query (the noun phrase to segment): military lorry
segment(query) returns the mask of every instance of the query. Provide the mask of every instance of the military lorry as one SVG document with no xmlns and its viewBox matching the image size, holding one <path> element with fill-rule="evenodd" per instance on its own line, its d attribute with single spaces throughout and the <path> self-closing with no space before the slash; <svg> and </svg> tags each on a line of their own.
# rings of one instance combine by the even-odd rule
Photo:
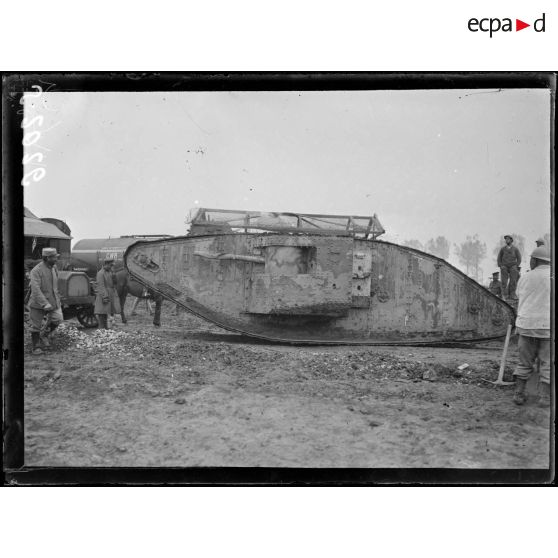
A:
<svg viewBox="0 0 558 558">
<path fill-rule="evenodd" d="M 57 263 L 58 275 L 58 287 L 64 319 L 76 318 L 86 328 L 98 327 L 98 323 L 94 313 L 95 292 L 89 278 L 85 273 L 71 270 L 71 231 L 69 227 L 64 221 L 54 218 L 39 218 L 28 209 L 24 208 L 24 286 L 27 301 L 29 293 L 29 273 L 34 266 L 40 263 L 42 249 L 48 247 L 55 248 L 60 255 Z"/>
<path fill-rule="evenodd" d="M 160 318 L 162 306 L 162 297 L 131 277 L 123 267 L 123 255 L 127 247 L 139 240 L 154 240 L 170 238 L 170 235 L 144 235 L 140 236 L 123 236 L 114 238 L 98 239 L 84 239 L 77 242 L 73 248 L 71 262 L 72 269 L 86 273 L 93 283 L 96 279 L 96 275 L 106 257 L 115 261 L 114 270 L 115 285 L 120 304 L 120 313 L 123 324 L 127 322 L 125 307 L 127 296 L 132 295 L 139 299 L 152 300 L 155 304 L 155 308 L 153 322 L 156 326 L 160 325 Z"/>
<path fill-rule="evenodd" d="M 96 274 L 101 267 L 105 258 L 109 258 L 115 261 L 114 270 L 117 271 L 123 268 L 123 256 L 126 249 L 132 244 L 140 240 L 157 240 L 171 237 L 168 235 L 130 235 L 121 237 L 107 238 L 83 239 L 74 244 L 71 255 L 71 268 L 75 271 L 80 271 L 86 273 L 92 280 L 96 280 Z"/>
<path fill-rule="evenodd" d="M 83 272 L 69 271 L 59 271 L 58 276 L 58 287 L 64 319 L 77 318 L 81 325 L 88 328 L 98 327 L 98 321 L 94 313 L 95 294 L 91 283 L 87 275 Z"/>
</svg>

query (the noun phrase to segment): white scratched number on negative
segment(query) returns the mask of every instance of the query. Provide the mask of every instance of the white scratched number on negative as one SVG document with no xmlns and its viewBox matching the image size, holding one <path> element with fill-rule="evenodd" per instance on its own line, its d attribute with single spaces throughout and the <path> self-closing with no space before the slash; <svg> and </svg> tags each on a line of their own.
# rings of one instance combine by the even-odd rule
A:
<svg viewBox="0 0 558 558">
<path fill-rule="evenodd" d="M 23 118 L 21 127 L 25 130 L 22 142 L 23 146 L 29 148 L 37 144 L 41 136 L 41 130 L 35 128 L 43 125 L 44 118 L 41 114 L 36 116 Z M 42 166 L 36 166 L 24 174 L 21 184 L 29 187 L 30 181 L 37 182 L 43 179 L 46 174 L 46 169 Z M 38 150 L 33 152 L 24 154 L 23 161 L 23 165 L 41 165 L 44 159 L 44 154 Z M 42 88 L 38 84 L 31 87 L 38 93 L 25 93 L 20 100 L 20 104 L 24 105 L 26 98 L 32 98 L 36 99 L 40 98 L 43 92 Z"/>
</svg>

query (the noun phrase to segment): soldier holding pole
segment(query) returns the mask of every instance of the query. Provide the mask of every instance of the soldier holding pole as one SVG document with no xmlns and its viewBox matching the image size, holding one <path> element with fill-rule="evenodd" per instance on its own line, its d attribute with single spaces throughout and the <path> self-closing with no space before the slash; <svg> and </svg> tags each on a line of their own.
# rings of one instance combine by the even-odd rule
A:
<svg viewBox="0 0 558 558">
<path fill-rule="evenodd" d="M 42 348 L 50 348 L 50 338 L 53 332 L 63 320 L 60 298 L 58 290 L 58 272 L 56 266 L 58 255 L 56 249 L 48 247 L 42 249 L 42 261 L 32 269 L 29 276 L 30 288 L 29 308 L 30 312 L 29 317 L 31 324 L 32 354 L 37 355 L 44 353 Z M 47 322 L 43 330 L 43 321 L 46 316 Z"/>
</svg>

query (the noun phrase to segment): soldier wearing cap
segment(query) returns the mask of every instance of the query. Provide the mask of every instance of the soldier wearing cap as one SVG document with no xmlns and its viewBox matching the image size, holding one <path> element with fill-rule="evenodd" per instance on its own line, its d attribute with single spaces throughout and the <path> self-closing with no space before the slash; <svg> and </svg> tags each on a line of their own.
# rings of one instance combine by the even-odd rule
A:
<svg viewBox="0 0 558 558">
<path fill-rule="evenodd" d="M 519 362 L 514 373 L 516 380 L 516 386 L 514 396 L 514 402 L 519 405 L 523 405 L 527 399 L 525 392 L 526 384 L 538 362 L 539 378 L 539 406 L 546 407 L 550 402 L 550 319 L 551 279 L 550 254 L 546 246 L 539 246 L 532 252 L 530 262 L 531 271 L 523 276 L 517 286 L 519 298 L 516 323 L 516 331 L 519 335 L 518 347 L 519 355 Z"/>
<path fill-rule="evenodd" d="M 496 272 L 492 273 L 492 279 L 490 283 L 489 288 L 490 292 L 501 298 L 503 297 L 502 283 L 501 282 L 499 278 L 499 272 Z"/>
<path fill-rule="evenodd" d="M 94 311 L 97 316 L 99 323 L 99 328 L 104 329 L 108 329 L 108 316 L 120 311 L 118 299 L 116 295 L 114 277 L 112 272 L 114 260 L 110 258 L 105 258 L 102 268 L 97 272 L 96 281 L 97 290 L 95 302 Z"/>
<path fill-rule="evenodd" d="M 517 300 L 516 287 L 519 275 L 519 267 L 521 264 L 521 255 L 517 247 L 513 246 L 513 237 L 510 235 L 504 235 L 505 244 L 500 250 L 497 259 L 497 264 L 500 269 L 501 273 L 503 293 L 505 297 L 513 300 Z"/>
<path fill-rule="evenodd" d="M 29 276 L 30 286 L 30 296 L 29 300 L 32 346 L 32 354 L 43 354 L 42 348 L 50 348 L 50 340 L 52 333 L 63 320 L 58 285 L 58 272 L 56 266 L 58 255 L 55 248 L 42 248 L 42 261 L 32 269 Z M 43 321 L 46 316 L 46 326 L 43 328 Z"/>
</svg>

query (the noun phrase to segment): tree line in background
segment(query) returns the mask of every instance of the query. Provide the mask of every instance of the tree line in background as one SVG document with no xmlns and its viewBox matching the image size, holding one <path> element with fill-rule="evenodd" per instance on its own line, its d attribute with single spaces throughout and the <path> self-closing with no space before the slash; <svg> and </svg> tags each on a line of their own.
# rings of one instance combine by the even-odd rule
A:
<svg viewBox="0 0 558 558">
<path fill-rule="evenodd" d="M 443 236 L 439 236 L 436 238 L 431 239 L 424 245 L 416 239 L 406 240 L 401 245 L 417 249 L 429 253 L 446 260 L 448 259 L 450 252 L 450 242 Z"/>
<path fill-rule="evenodd" d="M 454 252 L 458 259 L 460 265 L 465 273 L 477 281 L 482 282 L 483 278 L 481 266 L 482 262 L 486 259 L 487 251 L 486 243 L 482 242 L 476 234 L 472 236 L 467 236 L 465 241 L 459 244 L 454 244 Z M 449 258 L 451 245 L 447 238 L 443 236 L 439 236 L 429 240 L 424 244 L 416 239 L 405 240 L 402 245 L 423 251 L 432 254 L 445 260 Z M 525 240 L 524 236 L 517 233 L 508 233 L 514 238 L 514 244 L 520 251 L 524 265 L 528 260 L 529 255 L 525 251 Z M 492 252 L 495 266 L 500 249 L 506 244 L 502 236 L 495 245 Z M 543 236 L 546 246 L 550 247 L 550 234 L 548 233 Z M 531 252 L 527 246 L 527 252 Z"/>
</svg>

